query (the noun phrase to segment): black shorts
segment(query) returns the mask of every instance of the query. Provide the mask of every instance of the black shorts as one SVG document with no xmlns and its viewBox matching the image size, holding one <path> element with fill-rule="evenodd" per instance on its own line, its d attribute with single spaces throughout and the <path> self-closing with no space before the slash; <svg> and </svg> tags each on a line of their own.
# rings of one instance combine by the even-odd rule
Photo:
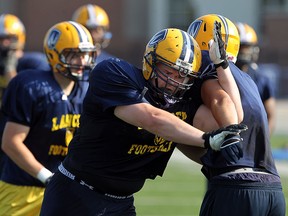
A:
<svg viewBox="0 0 288 216">
<path fill-rule="evenodd" d="M 40 215 L 43 216 L 68 215 L 74 216 L 82 215 L 89 216 L 102 215 L 117 216 L 121 215 L 126 216 L 135 216 L 134 198 L 133 196 L 125 197 L 112 197 L 108 195 L 101 194 L 95 191 L 89 189 L 88 187 L 70 179 L 59 172 L 56 172 L 47 186 L 45 193 Z"/>
<path fill-rule="evenodd" d="M 241 216 L 245 215 L 250 216 L 261 216 L 265 215 L 274 216 L 285 216 L 286 207 L 284 193 L 283 194 L 281 183 L 248 182 L 242 181 L 243 182 L 229 181 L 221 181 L 217 180 L 215 181 L 211 180 L 208 185 L 208 189 L 203 200 L 199 216 L 232 216 Z"/>
</svg>

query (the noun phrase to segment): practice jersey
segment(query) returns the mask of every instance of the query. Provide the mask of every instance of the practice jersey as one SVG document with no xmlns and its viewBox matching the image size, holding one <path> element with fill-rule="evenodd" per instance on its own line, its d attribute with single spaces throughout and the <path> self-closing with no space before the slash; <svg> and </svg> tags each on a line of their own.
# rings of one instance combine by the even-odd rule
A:
<svg viewBox="0 0 288 216">
<path fill-rule="evenodd" d="M 275 90 L 273 87 L 271 80 L 264 74 L 259 71 L 258 67 L 255 63 L 254 67 L 253 67 L 250 65 L 247 72 L 256 84 L 262 101 L 263 103 L 270 98 L 275 98 Z"/>
<path fill-rule="evenodd" d="M 30 69 L 45 70 L 49 70 L 50 68 L 49 63 L 48 65 L 47 59 L 44 53 L 38 52 L 24 52 L 24 55 L 18 60 L 17 71 L 18 73 L 24 70 Z"/>
<path fill-rule="evenodd" d="M 103 190 L 106 192 L 114 194 L 131 194 L 141 189 L 144 183 L 147 178 L 154 179 L 157 175 L 161 176 L 174 149 L 176 144 L 172 142 L 150 133 L 143 129 L 129 124 L 121 120 L 114 115 L 114 108 L 117 106 L 141 103 L 153 103 L 148 96 L 150 93 L 146 86 L 147 84 L 140 69 L 122 60 L 115 58 L 100 62 L 92 71 L 89 82 L 89 88 L 83 104 L 83 113 L 80 121 L 81 127 L 69 146 L 69 152 L 64 161 L 64 166 L 79 178 L 85 180 L 98 187 L 97 190 Z M 168 110 L 184 121 L 189 121 L 189 115 L 180 104 L 176 104 Z"/>
<path fill-rule="evenodd" d="M 88 87 L 88 82 L 80 82 L 76 83 L 70 95 L 66 96 L 55 79 L 52 71 L 25 70 L 11 80 L 7 88 L 3 98 L 3 102 L 2 111 L 9 122 L 14 122 L 23 125 L 28 126 L 30 130 L 24 142 L 36 159 L 48 169 L 54 172 L 67 153 L 68 149 L 68 145 L 73 136 L 74 132 L 79 126 L 79 121 L 82 110 L 82 102 Z M 5 182 L 17 185 L 39 186 L 43 186 L 41 182 L 24 171 L 15 164 L 9 157 L 5 157 L 4 166 L 1 178 Z"/>
<path fill-rule="evenodd" d="M 268 123 L 267 116 L 256 85 L 249 75 L 247 73 L 243 72 L 232 63 L 230 62 L 229 64 L 231 71 L 238 86 L 241 98 L 242 105 L 244 113 L 244 119 L 242 123 L 248 125 L 248 130 L 241 133 L 241 137 L 243 138 L 243 157 L 235 164 L 227 164 L 226 160 L 221 156 L 221 152 L 217 152 L 210 150 L 202 157 L 202 161 L 205 167 L 221 169 L 233 166 L 236 167 L 245 167 L 262 168 L 273 174 L 278 175 L 272 155 L 269 133 Z M 216 76 L 216 71 L 214 75 Z"/>
</svg>

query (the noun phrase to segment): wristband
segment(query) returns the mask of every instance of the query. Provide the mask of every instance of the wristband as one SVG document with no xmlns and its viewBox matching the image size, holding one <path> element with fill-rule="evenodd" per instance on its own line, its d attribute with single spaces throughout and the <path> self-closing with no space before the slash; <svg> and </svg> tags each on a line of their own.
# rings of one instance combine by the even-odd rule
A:
<svg viewBox="0 0 288 216">
<path fill-rule="evenodd" d="M 209 141 L 209 136 L 210 138 L 209 133 L 205 132 L 207 133 L 205 133 L 202 135 L 202 139 L 204 139 L 204 148 L 206 149 L 211 148 Z"/>
<path fill-rule="evenodd" d="M 50 176 L 51 176 L 53 175 L 51 171 L 50 171 L 44 167 L 38 172 L 37 177 L 38 181 L 39 179 L 44 185 L 46 181 Z"/>
<path fill-rule="evenodd" d="M 224 61 L 218 64 L 214 64 L 216 69 L 221 66 L 222 66 L 223 69 L 226 69 L 229 65 L 228 61 L 225 59 Z"/>
</svg>

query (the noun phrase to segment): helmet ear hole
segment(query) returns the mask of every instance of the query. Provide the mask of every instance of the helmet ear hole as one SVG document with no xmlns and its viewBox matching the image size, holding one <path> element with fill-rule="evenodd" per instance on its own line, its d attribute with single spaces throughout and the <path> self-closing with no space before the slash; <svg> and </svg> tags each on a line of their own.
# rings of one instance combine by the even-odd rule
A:
<svg viewBox="0 0 288 216">
<path fill-rule="evenodd" d="M 153 62 L 152 51 L 144 55 L 143 66 L 143 75 L 146 80 L 149 80 L 152 76 L 154 67 L 153 69 Z"/>
</svg>

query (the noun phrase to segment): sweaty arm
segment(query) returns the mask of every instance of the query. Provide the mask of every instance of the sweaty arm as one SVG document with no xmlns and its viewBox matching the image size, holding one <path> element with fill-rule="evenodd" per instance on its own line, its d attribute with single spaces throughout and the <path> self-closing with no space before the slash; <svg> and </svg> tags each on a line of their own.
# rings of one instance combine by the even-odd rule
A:
<svg viewBox="0 0 288 216">
<path fill-rule="evenodd" d="M 2 150 L 6 153 L 9 158 L 15 162 L 16 165 L 34 177 L 40 180 L 44 183 L 41 179 L 42 178 L 39 179 L 39 173 L 43 172 L 43 168 L 45 169 L 42 164 L 38 162 L 34 156 L 24 143 L 23 143 L 28 134 L 30 130 L 30 128 L 24 125 L 8 121 L 5 126 L 4 133 L 3 131 L 2 146 Z M 41 142 L 38 146 L 40 147 Z"/>
</svg>

